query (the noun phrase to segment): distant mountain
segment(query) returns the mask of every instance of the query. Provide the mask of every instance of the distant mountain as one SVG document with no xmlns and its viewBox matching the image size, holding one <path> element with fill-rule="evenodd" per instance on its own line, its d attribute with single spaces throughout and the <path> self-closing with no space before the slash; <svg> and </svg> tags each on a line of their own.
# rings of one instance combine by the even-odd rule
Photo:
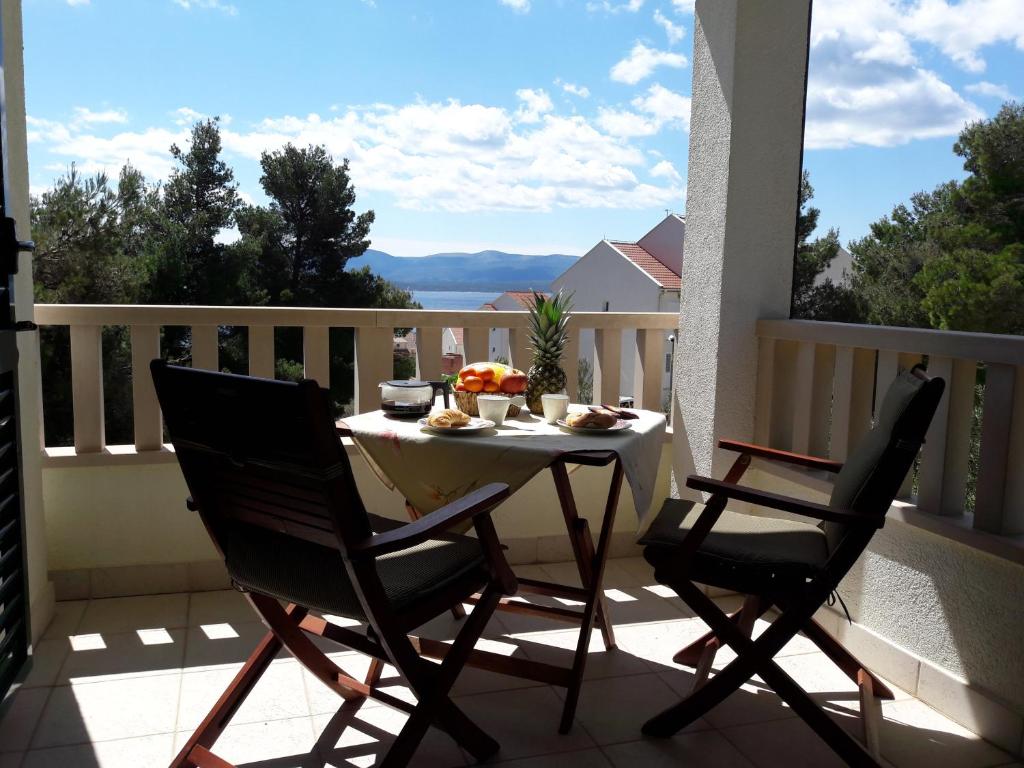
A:
<svg viewBox="0 0 1024 768">
<path fill-rule="evenodd" d="M 348 262 L 347 269 L 359 269 L 368 265 L 373 272 L 408 290 L 488 291 L 525 290 L 547 290 L 552 280 L 577 261 L 579 257 L 561 254 L 537 255 L 516 254 L 490 250 L 477 253 L 441 253 L 420 257 L 397 257 L 379 250 L 369 249 L 364 255 Z"/>
</svg>

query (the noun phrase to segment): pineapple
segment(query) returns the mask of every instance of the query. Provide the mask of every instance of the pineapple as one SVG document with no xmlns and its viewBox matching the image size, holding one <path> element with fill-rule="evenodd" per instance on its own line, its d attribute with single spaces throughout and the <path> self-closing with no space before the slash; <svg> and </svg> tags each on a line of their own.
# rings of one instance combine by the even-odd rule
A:
<svg viewBox="0 0 1024 768">
<path fill-rule="evenodd" d="M 530 320 L 530 342 L 533 356 L 532 365 L 529 370 L 526 394 L 527 406 L 533 414 L 542 412 L 541 395 L 551 393 L 559 393 L 565 390 L 567 376 L 561 365 L 561 358 L 567 342 L 566 324 L 571 310 L 571 300 L 560 291 L 551 298 L 546 298 L 534 292 L 533 306 L 529 308 Z"/>
</svg>

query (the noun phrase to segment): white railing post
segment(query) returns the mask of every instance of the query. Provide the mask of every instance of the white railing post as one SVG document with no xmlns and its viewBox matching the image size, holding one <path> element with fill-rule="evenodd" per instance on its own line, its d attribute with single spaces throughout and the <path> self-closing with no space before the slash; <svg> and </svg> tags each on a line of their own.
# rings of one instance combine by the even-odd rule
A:
<svg viewBox="0 0 1024 768">
<path fill-rule="evenodd" d="M 354 406 L 356 414 L 371 411 L 380 408 L 380 396 L 379 383 L 393 378 L 393 329 L 376 327 L 358 327 L 354 329 L 355 341 L 355 383 Z"/>
<path fill-rule="evenodd" d="M 571 317 L 567 326 L 568 333 L 567 342 L 562 359 L 562 366 L 566 374 L 567 380 L 566 390 L 571 402 L 580 402 L 578 373 L 580 354 L 580 338 L 581 328 Z M 529 365 L 518 367 L 527 373 L 529 369 Z"/>
<path fill-rule="evenodd" d="M 514 367 L 525 372 L 528 371 L 532 361 L 531 357 L 528 329 L 524 326 L 520 327 L 512 327 L 508 329 L 511 362 Z M 566 369 L 567 378 L 571 372 Z M 575 377 L 575 367 L 572 372 Z"/>
<path fill-rule="evenodd" d="M 815 359 L 816 344 L 812 342 L 799 342 L 797 351 L 793 398 L 794 404 L 792 436 L 792 448 L 794 452 L 806 454 L 810 452 L 812 430 Z"/>
<path fill-rule="evenodd" d="M 161 450 L 163 443 L 163 432 L 162 417 L 149 366 L 152 360 L 160 357 L 160 326 L 132 326 L 130 328 L 132 364 L 132 384 L 134 439 L 136 451 Z"/>
<path fill-rule="evenodd" d="M 664 355 L 665 335 L 663 331 L 648 329 L 636 329 L 634 380 L 633 391 L 637 407 L 660 412 L 662 405 L 662 383 L 664 372 Z"/>
<path fill-rule="evenodd" d="M 74 444 L 76 453 L 99 452 L 105 450 L 105 429 L 102 354 L 102 327 L 97 325 L 72 325 L 70 329 L 70 341 L 72 372 L 72 395 L 74 430 Z"/>
<path fill-rule="evenodd" d="M 321 388 L 330 389 L 330 360 L 329 327 L 323 326 L 303 326 L 303 376 L 307 379 L 315 380 Z M 389 351 L 391 351 L 391 339 L 389 338 Z"/>
<path fill-rule="evenodd" d="M 197 325 L 191 327 L 191 355 L 193 368 L 215 371 L 219 371 L 218 326 L 214 325 Z"/>
<path fill-rule="evenodd" d="M 836 349 L 831 430 L 829 445 L 829 457 L 838 461 L 845 461 L 849 453 L 870 428 L 872 419 L 872 400 L 876 351 L 868 349 L 841 346 Z"/>
<path fill-rule="evenodd" d="M 275 360 L 274 327 L 270 326 L 250 325 L 248 329 L 248 355 L 249 375 L 252 376 L 271 379 L 275 378 Z"/>
<path fill-rule="evenodd" d="M 442 347 L 442 327 L 418 327 L 415 332 L 416 336 L 416 375 L 419 380 L 439 380 L 441 373 Z"/>
<path fill-rule="evenodd" d="M 967 484 L 971 426 L 973 415 L 976 362 L 934 356 L 929 359 L 928 375 L 945 379 L 946 388 L 935 415 L 922 450 L 918 481 L 918 507 L 925 511 L 945 516 L 960 516 L 964 513 L 965 492 Z"/>
<path fill-rule="evenodd" d="M 595 334 L 594 398 L 600 403 L 618 406 L 620 391 L 620 380 L 622 345 L 622 330 L 618 328 L 597 328 Z"/>
<path fill-rule="evenodd" d="M 754 430 L 754 442 L 761 445 L 769 446 L 771 442 L 771 431 L 772 427 L 775 369 L 775 353 L 776 341 L 771 338 L 759 338 Z"/>
<path fill-rule="evenodd" d="M 1019 509 L 1010 511 L 1013 501 L 1020 502 L 1021 491 L 1019 459 L 1024 452 L 1024 436 L 1013 433 L 1014 427 L 1024 423 L 1024 399 L 1016 391 L 1020 367 L 1003 364 L 987 364 L 979 466 L 977 481 L 974 526 L 978 529 L 997 534 L 1021 533 L 1023 512 Z M 1011 464 L 1011 458 L 1015 453 L 1018 465 Z"/>
<path fill-rule="evenodd" d="M 463 336 L 464 340 L 464 349 L 466 358 L 464 364 L 489 361 L 489 327 L 477 328 L 465 327 Z"/>
</svg>

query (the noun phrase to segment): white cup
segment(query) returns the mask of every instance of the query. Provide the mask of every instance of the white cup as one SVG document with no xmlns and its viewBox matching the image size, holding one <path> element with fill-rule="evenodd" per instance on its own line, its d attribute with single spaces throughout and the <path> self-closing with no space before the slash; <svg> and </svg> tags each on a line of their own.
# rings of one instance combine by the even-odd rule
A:
<svg viewBox="0 0 1024 768">
<path fill-rule="evenodd" d="M 482 394 L 477 396 L 477 405 L 481 418 L 491 421 L 497 426 L 501 426 L 505 419 L 512 401 L 509 397 L 498 395 L 486 395 Z"/>
<path fill-rule="evenodd" d="M 544 394 L 541 396 L 542 402 L 542 407 L 545 421 L 550 424 L 554 424 L 558 419 L 565 419 L 568 413 L 569 397 L 565 394 Z"/>
</svg>

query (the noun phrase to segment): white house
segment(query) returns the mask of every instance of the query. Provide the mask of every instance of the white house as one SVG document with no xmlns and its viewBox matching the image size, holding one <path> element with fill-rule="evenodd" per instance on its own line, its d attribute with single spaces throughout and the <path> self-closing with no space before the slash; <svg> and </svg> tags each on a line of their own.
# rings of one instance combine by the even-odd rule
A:
<svg viewBox="0 0 1024 768">
<path fill-rule="evenodd" d="M 580 311 L 648 312 L 679 312 L 685 230 L 685 218 L 671 212 L 657 225 L 636 242 L 603 240 L 552 282 L 552 290 L 562 290 L 573 295 L 574 308 Z M 635 361 L 635 331 L 624 331 L 623 336 L 622 364 L 620 372 L 620 399 L 633 397 Z M 663 381 L 663 402 L 669 396 L 672 349 L 670 333 L 666 333 Z M 580 357 L 594 365 L 594 331 L 582 331 L 580 338 Z"/>
</svg>

